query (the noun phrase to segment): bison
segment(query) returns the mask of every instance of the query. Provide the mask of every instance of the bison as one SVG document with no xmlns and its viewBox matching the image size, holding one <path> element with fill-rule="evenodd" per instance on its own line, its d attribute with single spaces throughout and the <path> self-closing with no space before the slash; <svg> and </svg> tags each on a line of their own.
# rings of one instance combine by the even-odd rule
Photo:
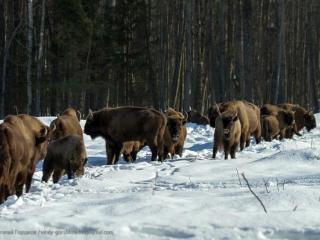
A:
<svg viewBox="0 0 320 240">
<path fill-rule="evenodd" d="M 295 122 L 291 125 L 287 126 L 284 135 L 285 138 L 292 138 L 294 133 L 295 134 L 299 136 L 301 136 L 302 135 L 298 132 L 304 127 L 304 113 L 302 113 L 307 111 L 302 109 L 299 105 L 289 104 L 280 104 L 278 105 L 266 104 L 261 107 L 261 114 L 266 115 L 272 115 L 277 116 L 278 112 L 281 111 L 289 111 L 294 112 L 294 118 Z"/>
<path fill-rule="evenodd" d="M 115 164 L 118 160 L 124 142 L 129 141 L 145 141 L 150 148 L 152 153 L 151 161 L 156 160 L 157 156 L 159 161 L 163 161 L 163 137 L 165 130 L 167 120 L 163 113 L 151 108 L 137 107 L 125 106 L 127 107 L 109 108 L 105 108 L 94 112 L 90 111 L 84 127 L 84 133 L 88 135 L 93 139 L 100 136 L 104 138 L 106 142 L 106 150 L 108 159 L 107 164 Z"/>
<path fill-rule="evenodd" d="M 233 111 L 237 112 L 237 115 L 241 124 L 241 129 L 240 148 L 242 151 L 246 145 L 246 147 L 250 145 L 250 135 L 254 135 L 257 143 L 260 143 L 261 139 L 260 111 L 258 107 L 250 102 L 244 101 L 231 101 L 225 102 L 219 104 L 215 104 L 215 105 L 209 108 L 209 113 L 210 125 L 215 128 L 216 119 L 220 114 L 226 111 Z"/>
<path fill-rule="evenodd" d="M 35 170 L 36 165 L 39 160 L 43 159 L 46 154 L 50 133 L 50 129 L 36 118 L 28 115 L 23 114 L 15 116 L 11 115 L 6 117 L 1 125 L 0 132 L 0 153 L 1 151 L 0 160 L 1 164 L 0 168 L 2 173 L 0 182 L 1 189 L 1 201 L 4 201 L 9 195 L 16 194 L 17 196 L 21 196 L 23 192 L 23 186 L 26 185 L 26 192 L 29 192 L 33 175 Z"/>
<path fill-rule="evenodd" d="M 188 110 L 187 117 L 188 115 L 187 120 L 188 122 L 195 123 L 199 125 L 207 125 L 209 124 L 209 120 L 208 117 L 205 116 L 200 114 L 199 112 L 194 110 L 190 110 L 189 112 Z"/>
<path fill-rule="evenodd" d="M 144 142 L 136 141 L 126 141 L 128 142 L 124 142 L 123 145 L 121 152 L 123 155 L 123 159 L 127 162 L 133 162 L 136 160 L 137 154 L 145 145 L 145 143 Z"/>
<path fill-rule="evenodd" d="M 288 129 L 293 129 L 295 121 L 294 120 L 294 113 L 291 111 L 281 110 L 279 111 L 278 111 L 277 115 L 262 115 L 261 118 L 262 132 L 262 136 L 266 141 L 270 141 L 278 137 L 279 136 L 281 141 L 285 136 L 286 138 L 286 133 Z"/>
<path fill-rule="evenodd" d="M 314 115 L 315 114 L 311 111 L 308 111 L 304 108 L 296 104 L 284 103 L 283 104 L 279 104 L 278 106 L 286 110 L 294 111 L 294 116 L 296 124 L 296 131 L 299 131 L 305 127 L 306 127 L 307 131 L 310 131 L 316 127 L 316 121 Z"/>
<path fill-rule="evenodd" d="M 67 108 L 61 115 L 51 122 L 50 127 L 55 130 L 52 132 L 51 137 L 52 140 L 55 140 L 59 138 L 64 137 L 70 134 L 76 134 L 82 137 L 83 137 L 83 132 L 79 122 L 80 120 L 80 116 L 78 112 L 72 108 Z"/>
<path fill-rule="evenodd" d="M 187 121 L 187 117 L 171 108 L 169 108 L 165 113 L 167 117 L 167 124 L 166 129 L 164 135 L 164 158 L 165 160 L 168 156 L 169 152 L 172 158 L 175 154 L 178 154 L 182 158 L 182 154 L 183 148 L 187 133 L 186 127 L 185 125 Z"/>
<path fill-rule="evenodd" d="M 82 137 L 78 135 L 72 134 L 52 141 L 49 145 L 47 154 L 44 160 L 43 167 L 43 174 L 42 181 L 47 182 L 53 173 L 53 182 L 57 183 L 63 174 L 66 172 L 69 179 L 74 178 L 74 176 L 82 176 L 84 173 L 84 165 L 86 164 L 87 160 L 85 148 Z"/>
<path fill-rule="evenodd" d="M 225 159 L 227 159 L 230 152 L 231 158 L 235 158 L 235 153 L 240 141 L 241 133 L 241 124 L 236 111 L 234 110 L 228 110 L 218 115 L 215 121 L 214 143 L 213 148 L 213 158 L 215 158 L 218 150 L 222 147 L 224 148 Z"/>
</svg>

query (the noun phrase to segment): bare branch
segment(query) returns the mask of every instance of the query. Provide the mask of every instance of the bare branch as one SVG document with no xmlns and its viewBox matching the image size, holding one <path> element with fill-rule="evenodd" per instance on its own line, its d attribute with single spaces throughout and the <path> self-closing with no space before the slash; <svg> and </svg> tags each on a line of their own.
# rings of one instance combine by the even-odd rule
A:
<svg viewBox="0 0 320 240">
<path fill-rule="evenodd" d="M 243 172 L 242 174 L 241 174 L 248 187 L 250 191 L 259 202 L 263 208 L 264 212 L 267 213 L 267 211 L 263 203 L 259 197 L 254 193 L 250 186 L 248 181 L 245 176 Z"/>
<path fill-rule="evenodd" d="M 237 167 L 236 169 L 238 178 L 239 182 L 239 183 L 242 189 L 242 185 L 241 181 Z"/>
</svg>

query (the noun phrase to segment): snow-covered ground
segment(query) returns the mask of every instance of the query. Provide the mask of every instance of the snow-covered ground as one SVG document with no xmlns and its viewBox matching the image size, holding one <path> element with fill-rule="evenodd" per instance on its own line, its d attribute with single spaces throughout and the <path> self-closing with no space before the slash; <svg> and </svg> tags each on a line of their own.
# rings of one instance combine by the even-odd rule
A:
<svg viewBox="0 0 320 240">
<path fill-rule="evenodd" d="M 68 181 L 65 175 L 58 185 L 51 182 L 47 184 L 41 183 L 42 171 L 42 161 L 37 167 L 31 191 L 20 198 L 10 197 L 0 208 L 0 239 L 35 239 L 35 235 L 43 239 L 134 239 L 320 239 L 320 127 L 300 137 L 295 136 L 293 140 L 266 142 L 256 145 L 253 140 L 251 146 L 236 155 L 236 160 L 224 160 L 222 151 L 216 160 L 211 159 L 213 136 L 213 128 L 188 124 L 188 135 L 183 156 L 163 163 L 150 162 L 150 151 L 146 148 L 139 153 L 137 163 L 127 164 L 122 160 L 115 166 L 106 166 L 104 139 L 99 138 L 94 141 L 85 135 L 85 141 L 89 158 L 84 177 Z M 267 215 L 258 201 L 249 191 L 242 178 L 240 186 L 237 172 L 245 174 L 253 190 L 263 202 L 267 210 Z M 47 125 L 55 118 L 41 118 Z M 317 118 L 319 126 L 320 114 Z"/>
</svg>

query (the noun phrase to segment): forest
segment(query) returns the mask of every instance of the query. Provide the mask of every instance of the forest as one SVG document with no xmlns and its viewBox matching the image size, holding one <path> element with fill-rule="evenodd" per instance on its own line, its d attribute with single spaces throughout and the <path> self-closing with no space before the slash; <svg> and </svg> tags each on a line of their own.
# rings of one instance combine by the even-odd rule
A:
<svg viewBox="0 0 320 240">
<path fill-rule="evenodd" d="M 95 110 L 106 106 L 113 107 L 125 105 L 152 106 L 158 109 L 164 109 L 170 106 L 182 111 L 191 108 L 205 113 L 212 103 L 235 99 L 245 99 L 259 105 L 266 103 L 294 102 L 314 111 L 319 111 L 320 77 L 320 1 L 316 0 L 90 0 L 0 0 L 0 112 L 1 118 L 8 114 L 27 113 L 37 115 L 56 115 L 69 106 L 79 109 L 82 113 L 87 113 L 89 108 Z"/>
</svg>

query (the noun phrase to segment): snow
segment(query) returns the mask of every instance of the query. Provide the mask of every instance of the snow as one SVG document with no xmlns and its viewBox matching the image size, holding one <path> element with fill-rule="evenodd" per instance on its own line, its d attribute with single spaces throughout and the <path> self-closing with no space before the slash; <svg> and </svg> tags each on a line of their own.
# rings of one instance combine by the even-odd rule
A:
<svg viewBox="0 0 320 240">
<path fill-rule="evenodd" d="M 320 239 L 320 127 L 290 140 L 263 142 L 256 145 L 253 139 L 250 146 L 241 152 L 237 152 L 235 160 L 224 160 L 222 152 L 218 153 L 216 160 L 212 159 L 213 128 L 188 124 L 187 129 L 188 135 L 182 159 L 177 157 L 164 163 L 150 162 L 151 153 L 147 147 L 140 152 L 136 163 L 128 164 L 122 160 L 115 166 L 106 166 L 104 139 L 99 138 L 93 141 L 85 134 L 85 142 L 89 158 L 84 177 L 70 180 L 65 175 L 58 184 L 42 183 L 42 161 L 38 164 L 30 193 L 24 195 L 20 199 L 12 195 L 0 208 L 0 239 L 33 239 L 37 238 L 56 239 L 98 239 Z M 245 174 L 253 190 L 263 202 L 267 210 L 267 215 L 257 200 L 249 191 L 242 178 L 240 187 L 237 171 Z M 50 124 L 54 117 L 41 118 L 45 124 Z M 320 114 L 316 115 L 319 126 Z"/>
</svg>

